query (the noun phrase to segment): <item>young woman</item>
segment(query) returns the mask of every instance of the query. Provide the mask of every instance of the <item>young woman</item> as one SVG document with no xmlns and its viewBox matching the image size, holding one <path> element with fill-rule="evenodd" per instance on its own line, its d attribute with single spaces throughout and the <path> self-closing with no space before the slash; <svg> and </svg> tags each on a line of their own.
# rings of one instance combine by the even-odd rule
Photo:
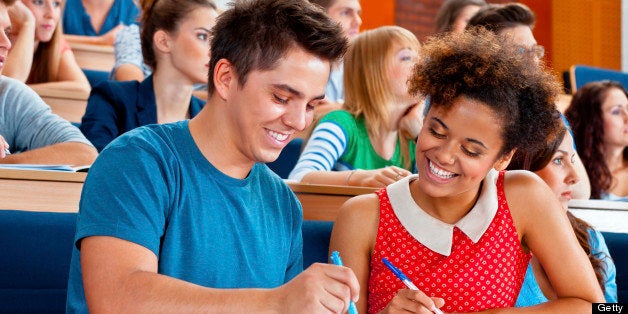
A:
<svg viewBox="0 0 628 314">
<path fill-rule="evenodd" d="M 617 287 L 615 282 L 616 270 L 602 234 L 583 220 L 576 217 L 568 210 L 568 204 L 572 197 L 573 186 L 579 179 L 575 169 L 575 159 L 576 153 L 574 148 L 572 136 L 567 130 L 562 119 L 558 114 L 555 123 L 560 126 L 557 131 L 549 136 L 545 146 L 537 150 L 530 150 L 525 148 L 517 149 L 507 169 L 512 170 L 519 169 L 533 171 L 550 187 L 560 202 L 578 239 L 579 244 L 587 255 L 594 269 L 597 280 L 604 293 L 606 302 L 617 302 Z M 537 258 L 533 256 L 528 267 L 522 289 L 517 300 L 516 306 L 528 306 L 538 304 L 556 298 L 554 290 Z"/>
<path fill-rule="evenodd" d="M 421 125 L 419 115 L 422 110 L 417 104 L 419 98 L 408 94 L 407 81 L 418 58 L 420 43 L 412 33 L 405 29 L 395 26 L 386 26 L 364 32 L 356 37 L 345 56 L 345 74 L 346 100 L 342 110 L 333 111 L 324 116 L 314 129 L 289 179 L 308 183 L 369 186 L 384 186 L 410 174 L 414 163 L 414 141 Z"/>
<path fill-rule="evenodd" d="M 117 32 L 125 25 L 136 24 L 136 20 L 138 15 L 138 9 L 133 0 L 67 0 L 63 13 L 63 26 L 67 39 L 73 42 L 77 42 L 106 45 L 113 45 Z"/>
<path fill-rule="evenodd" d="M 436 33 L 453 32 L 460 32 L 464 31 L 467 24 L 474 14 L 478 12 L 483 7 L 488 4 L 483 0 L 446 0 L 439 9 L 436 19 Z"/>
<path fill-rule="evenodd" d="M 210 46 L 210 31 L 217 17 L 216 6 L 211 0 L 187 0 L 183 1 L 167 0 L 147 0 L 140 2 L 142 9 L 142 39 L 144 60 L 153 70 L 153 74 L 141 82 L 133 81 L 120 82 L 116 81 L 106 81 L 96 86 L 89 97 L 86 112 L 82 119 L 81 130 L 99 151 L 119 135 L 142 125 L 177 121 L 194 117 L 204 105 L 204 101 L 192 96 L 194 83 L 207 83 Z"/>
<path fill-rule="evenodd" d="M 358 196 L 346 202 L 340 210 L 332 232 L 330 248 L 341 253 L 346 266 L 353 269 L 362 287 L 357 309 L 364 313 L 426 312 L 436 306 L 447 312 L 468 312 L 511 307 L 515 305 L 531 254 L 535 255 L 551 280 L 557 299 L 526 309 L 526 313 L 590 312 L 592 302 L 603 302 L 604 298 L 591 267 L 553 193 L 543 182 L 529 172 L 503 172 L 518 147 L 537 147 L 543 144 L 547 133 L 552 131 L 555 112 L 554 101 L 560 87 L 551 74 L 540 69 L 532 59 L 517 56 L 512 46 L 506 45 L 493 33 L 478 30 L 450 34 L 432 41 L 423 47 L 421 58 L 410 81 L 410 91 L 414 94 L 430 95 L 431 104 L 417 141 L 416 155 L 418 176 L 409 176 L 373 194 Z M 409 290 L 381 261 L 384 257 L 400 268 L 420 290 Z"/>
<path fill-rule="evenodd" d="M 64 39 L 60 24 L 62 1 L 56 0 L 22 0 L 15 3 L 10 9 L 10 14 L 14 30 L 13 48 L 10 50 L 4 74 L 26 83 L 36 90 L 40 88 L 58 88 L 82 91 L 87 94 L 90 90 L 89 82 L 76 62 L 72 51 Z"/>
<path fill-rule="evenodd" d="M 566 109 L 565 114 L 572 127 L 577 148 L 589 176 L 591 184 L 591 198 L 624 201 L 628 201 L 628 104 L 627 91 L 620 83 L 611 81 L 602 81 L 587 84 L 579 89 L 572 99 L 570 106 Z"/>
</svg>

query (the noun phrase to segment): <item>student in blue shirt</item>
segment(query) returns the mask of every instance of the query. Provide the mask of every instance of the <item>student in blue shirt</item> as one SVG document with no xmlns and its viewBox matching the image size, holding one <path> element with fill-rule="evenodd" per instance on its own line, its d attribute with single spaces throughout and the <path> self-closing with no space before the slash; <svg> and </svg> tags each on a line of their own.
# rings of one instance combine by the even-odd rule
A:
<svg viewBox="0 0 628 314">
<path fill-rule="evenodd" d="M 141 82 L 133 81 L 104 81 L 94 87 L 89 97 L 86 112 L 82 119 L 81 130 L 100 152 L 114 138 L 141 125 L 172 122 L 192 118 L 198 114 L 205 102 L 192 94 L 195 83 L 207 84 L 207 72 L 209 61 L 210 32 L 218 15 L 215 3 L 210 0 L 184 0 L 180 1 L 166 0 L 145 0 L 140 2 L 143 8 L 142 23 L 142 37 L 144 60 L 155 72 Z"/>
<path fill-rule="evenodd" d="M 66 0 L 63 15 L 63 29 L 67 39 L 73 42 L 107 45 L 113 45 L 116 34 L 124 25 L 137 24 L 137 20 L 139 10 L 132 0 Z"/>
<path fill-rule="evenodd" d="M 314 264 L 303 272 L 302 210 L 297 198 L 287 185 L 263 163 L 274 161 L 286 145 L 312 121 L 314 108 L 324 97 L 325 86 L 331 63 L 341 57 L 348 45 L 340 30 L 322 11 L 305 0 L 258 0 L 235 2 L 234 7 L 221 15 L 212 31 L 208 87 L 208 103 L 197 116 L 188 121 L 140 127 L 119 137 L 103 150 L 90 170 L 82 192 L 68 286 L 67 312 L 123 312 L 300 313 L 344 312 L 357 299 L 359 287 L 354 274 L 349 268 L 326 264 Z"/>
</svg>

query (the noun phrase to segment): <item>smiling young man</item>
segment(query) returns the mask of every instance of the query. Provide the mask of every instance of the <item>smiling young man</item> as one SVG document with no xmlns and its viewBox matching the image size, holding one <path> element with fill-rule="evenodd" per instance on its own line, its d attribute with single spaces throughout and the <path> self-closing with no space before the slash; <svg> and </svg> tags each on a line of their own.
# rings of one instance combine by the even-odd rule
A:
<svg viewBox="0 0 628 314">
<path fill-rule="evenodd" d="M 263 163 L 274 160 L 293 137 L 311 123 L 314 106 L 323 98 L 331 63 L 343 55 L 347 44 L 339 28 L 321 11 L 304 0 L 260 0 L 236 2 L 235 7 L 222 14 L 213 30 L 207 105 L 193 120 L 138 128 L 121 136 L 104 149 L 90 171 L 82 195 L 68 289 L 68 312 L 189 312 L 332 312 L 346 311 L 350 299 L 357 299 L 359 287 L 351 269 L 317 263 L 302 272 L 301 206 L 289 187 Z"/>
</svg>

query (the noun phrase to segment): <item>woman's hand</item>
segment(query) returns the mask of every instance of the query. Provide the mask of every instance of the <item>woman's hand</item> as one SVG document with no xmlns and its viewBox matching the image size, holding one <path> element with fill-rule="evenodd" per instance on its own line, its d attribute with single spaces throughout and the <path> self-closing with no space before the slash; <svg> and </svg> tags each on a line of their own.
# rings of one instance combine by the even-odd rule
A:
<svg viewBox="0 0 628 314">
<path fill-rule="evenodd" d="M 21 34 L 20 33 L 24 25 L 32 25 L 34 32 L 35 19 L 34 15 L 22 1 L 16 1 L 14 4 L 8 7 L 8 12 L 11 23 L 13 35 Z"/>
<path fill-rule="evenodd" d="M 0 158 L 4 158 L 10 154 L 9 150 L 9 146 L 8 144 L 2 135 L 0 135 Z"/>
<path fill-rule="evenodd" d="M 402 136 L 409 139 L 416 139 L 423 124 L 423 120 L 424 102 L 416 104 L 409 108 L 399 121 L 398 128 Z"/>
<path fill-rule="evenodd" d="M 400 289 L 387 306 L 381 313 L 385 314 L 394 313 L 415 313 L 430 314 L 434 313 L 430 310 L 434 307 L 440 308 L 444 305 L 444 301 L 442 298 L 430 297 L 421 291 L 420 290 Z"/>
<path fill-rule="evenodd" d="M 351 186 L 383 187 L 395 182 L 413 173 L 405 169 L 394 166 L 390 166 L 388 167 L 371 170 L 355 170 L 350 176 L 347 184 Z"/>
</svg>

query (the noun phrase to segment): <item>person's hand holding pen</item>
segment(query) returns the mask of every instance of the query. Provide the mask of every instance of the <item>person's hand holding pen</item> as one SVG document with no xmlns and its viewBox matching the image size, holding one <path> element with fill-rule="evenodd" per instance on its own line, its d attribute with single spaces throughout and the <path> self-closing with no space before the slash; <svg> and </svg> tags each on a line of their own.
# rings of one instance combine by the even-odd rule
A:
<svg viewBox="0 0 628 314">
<path fill-rule="evenodd" d="M 381 260 L 393 273 L 400 280 L 405 284 L 408 289 L 400 289 L 397 293 L 381 313 L 422 313 L 429 314 L 433 313 L 438 314 L 444 314 L 439 308 L 444 305 L 444 299 L 428 296 L 417 288 L 403 273 L 385 258 Z"/>
<path fill-rule="evenodd" d="M 10 155 L 9 146 L 8 144 L 2 135 L 0 135 L 0 158 L 4 158 L 9 155 Z"/>
<path fill-rule="evenodd" d="M 351 300 L 357 301 L 359 294 L 359 283 L 355 275 L 351 269 L 347 267 L 340 267 L 329 264 L 315 263 L 287 283 L 273 290 L 275 292 L 273 298 L 268 302 L 277 302 L 279 311 L 283 313 L 344 313 L 348 311 Z"/>
</svg>

